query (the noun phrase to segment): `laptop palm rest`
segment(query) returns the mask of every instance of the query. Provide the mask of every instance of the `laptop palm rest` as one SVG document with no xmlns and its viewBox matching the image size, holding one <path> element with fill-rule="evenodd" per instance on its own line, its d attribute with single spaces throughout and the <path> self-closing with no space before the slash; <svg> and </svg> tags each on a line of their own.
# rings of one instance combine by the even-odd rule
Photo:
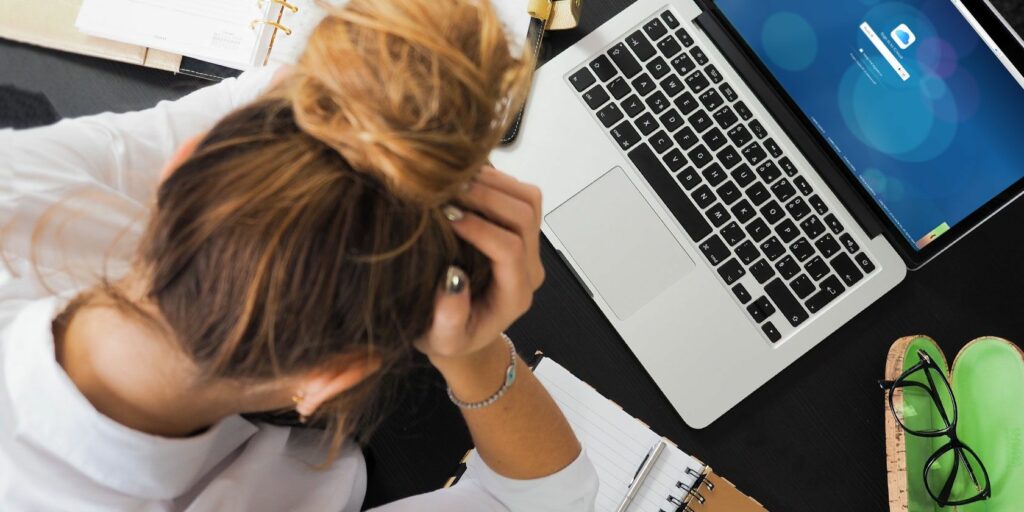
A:
<svg viewBox="0 0 1024 512">
<path fill-rule="evenodd" d="M 549 226 L 582 270 L 586 277 L 620 320 L 626 320 L 693 270 L 695 264 L 620 167 L 616 167 L 550 213 L 545 218 Z"/>
</svg>

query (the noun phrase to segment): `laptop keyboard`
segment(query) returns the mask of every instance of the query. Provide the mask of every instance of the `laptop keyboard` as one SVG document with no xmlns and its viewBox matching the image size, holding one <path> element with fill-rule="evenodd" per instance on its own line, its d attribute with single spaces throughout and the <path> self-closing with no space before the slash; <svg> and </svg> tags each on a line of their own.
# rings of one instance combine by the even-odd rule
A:
<svg viewBox="0 0 1024 512">
<path fill-rule="evenodd" d="M 748 313 L 750 319 L 761 328 L 766 338 L 773 343 L 783 338 L 779 327 L 799 327 L 875 270 L 874 264 L 789 158 L 671 11 L 665 10 L 569 75 L 567 80 L 651 186 Z"/>
</svg>

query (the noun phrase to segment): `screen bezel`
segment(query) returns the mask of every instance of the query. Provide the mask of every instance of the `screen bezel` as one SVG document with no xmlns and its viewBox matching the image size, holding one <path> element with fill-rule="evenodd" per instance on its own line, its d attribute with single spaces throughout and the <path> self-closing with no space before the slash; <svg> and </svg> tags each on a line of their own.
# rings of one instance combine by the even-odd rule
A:
<svg viewBox="0 0 1024 512">
<path fill-rule="evenodd" d="M 886 237 L 895 247 L 910 269 L 919 268 L 964 237 L 993 215 L 1024 193 L 1024 178 L 1016 182 L 961 221 L 925 248 L 920 249 L 905 237 L 902 231 L 886 213 L 875 199 L 829 144 L 821 133 L 731 23 L 726 15 L 718 8 L 716 0 L 701 0 L 702 4 L 713 14 L 731 35 L 751 63 L 755 65 L 807 131 L 844 177 L 867 203 L 883 227 Z M 960 0 L 1016 68 L 1024 74 L 1024 42 L 987 0 Z"/>
</svg>

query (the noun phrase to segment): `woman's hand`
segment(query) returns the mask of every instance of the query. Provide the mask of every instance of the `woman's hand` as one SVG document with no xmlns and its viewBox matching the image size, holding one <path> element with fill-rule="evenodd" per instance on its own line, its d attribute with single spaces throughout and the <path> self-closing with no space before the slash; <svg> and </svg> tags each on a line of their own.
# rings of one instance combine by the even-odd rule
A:
<svg viewBox="0 0 1024 512">
<path fill-rule="evenodd" d="M 507 365 L 507 350 L 499 335 L 530 308 L 534 294 L 544 280 L 544 271 L 539 254 L 539 237 L 542 212 L 540 190 L 522 182 L 487 166 L 458 201 L 471 211 L 449 211 L 455 233 L 491 259 L 493 279 L 491 287 L 475 302 L 471 302 L 469 287 L 461 270 L 453 269 L 437 299 L 432 328 L 416 345 L 443 373 L 448 366 L 464 361 L 469 362 L 496 344 L 504 350 Z M 450 286 L 453 278 L 464 281 L 458 286 Z"/>
</svg>

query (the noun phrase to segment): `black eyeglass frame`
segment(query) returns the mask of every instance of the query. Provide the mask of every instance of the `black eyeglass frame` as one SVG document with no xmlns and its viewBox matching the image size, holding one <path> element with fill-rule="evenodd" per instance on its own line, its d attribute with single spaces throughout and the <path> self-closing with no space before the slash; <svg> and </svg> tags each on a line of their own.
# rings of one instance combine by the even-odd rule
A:
<svg viewBox="0 0 1024 512">
<path fill-rule="evenodd" d="M 946 437 L 950 440 L 930 456 L 925 465 L 922 476 L 929 495 L 941 506 L 959 506 L 985 500 L 991 497 L 991 482 L 987 469 L 978 454 L 958 438 L 956 431 L 958 420 L 958 406 L 950 383 L 942 370 L 923 349 L 918 351 L 919 362 L 906 370 L 895 381 L 879 380 L 879 386 L 887 392 L 890 412 L 903 430 L 912 436 L 929 438 Z M 946 427 L 938 430 L 916 431 L 907 426 L 896 409 L 894 398 L 895 388 L 918 387 L 926 390 L 940 414 Z M 977 476 L 968 461 L 965 452 L 970 454 L 978 463 L 984 477 L 985 487 L 976 496 L 962 500 L 950 501 L 949 497 L 958 474 L 958 468 L 962 465 L 966 468 L 976 487 L 980 486 Z M 939 496 L 934 492 L 929 483 L 928 476 L 936 462 L 949 451 L 954 451 L 955 462 Z M 939 394 L 938 388 L 929 369 L 941 376 L 953 410 L 951 420 Z M 928 385 L 916 381 L 908 380 L 910 376 L 920 371 L 924 371 Z"/>
</svg>

